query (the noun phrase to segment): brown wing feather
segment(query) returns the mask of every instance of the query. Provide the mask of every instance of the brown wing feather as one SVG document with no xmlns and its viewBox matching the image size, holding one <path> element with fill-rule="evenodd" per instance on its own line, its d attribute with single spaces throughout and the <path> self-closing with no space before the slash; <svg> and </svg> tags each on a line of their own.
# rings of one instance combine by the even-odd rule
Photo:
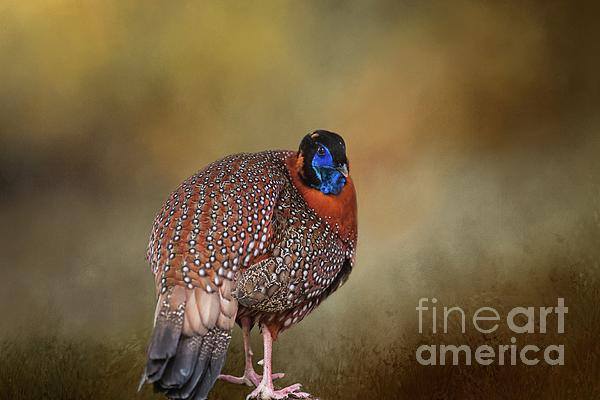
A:
<svg viewBox="0 0 600 400">
<path fill-rule="evenodd" d="M 265 153 L 235 155 L 213 163 L 181 184 L 172 194 L 155 220 L 149 246 L 148 257 L 155 277 L 160 311 L 166 301 L 169 307 L 182 313 L 174 329 L 170 329 L 166 339 L 177 336 L 175 343 L 154 337 L 150 348 L 163 348 L 168 351 L 156 352 L 155 358 L 149 353 L 149 366 L 153 366 L 152 374 L 145 374 L 146 378 L 169 395 L 185 398 L 209 390 L 215 379 L 222 364 L 238 309 L 238 302 L 231 294 L 240 271 L 253 263 L 255 259 L 268 253 L 272 247 L 273 229 L 272 218 L 278 196 L 287 179 L 283 160 L 290 154 L 283 152 L 263 152 Z M 158 311 L 155 325 L 155 333 L 164 330 L 164 321 Z M 182 377 L 175 374 L 173 365 L 189 373 Z M 202 358 L 207 352 L 215 359 L 212 364 Z M 179 365 L 189 360 L 193 365 L 186 368 Z M 198 338 L 191 342 L 187 338 Z"/>
<path fill-rule="evenodd" d="M 275 155 L 267 153 L 233 155 L 210 165 L 204 170 L 188 179 L 172 194 L 155 220 L 149 248 L 148 257 L 157 278 L 158 290 L 164 293 L 168 287 L 175 285 L 184 286 L 190 289 L 200 288 L 209 293 L 214 293 L 226 281 L 234 281 L 238 271 L 250 265 L 255 257 L 267 253 L 273 234 L 272 217 L 278 195 L 286 180 L 284 167 Z"/>
</svg>

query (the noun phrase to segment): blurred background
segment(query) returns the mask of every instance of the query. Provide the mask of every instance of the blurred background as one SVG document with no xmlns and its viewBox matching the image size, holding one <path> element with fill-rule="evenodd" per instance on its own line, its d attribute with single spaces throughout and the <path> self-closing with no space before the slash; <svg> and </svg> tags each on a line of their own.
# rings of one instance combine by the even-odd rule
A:
<svg viewBox="0 0 600 400">
<path fill-rule="evenodd" d="M 144 258 L 151 224 L 162 203 L 180 182 L 208 163 L 231 153 L 296 148 L 304 134 L 319 128 L 340 132 L 346 141 L 359 201 L 359 244 L 356 268 L 348 284 L 276 344 L 274 367 L 324 399 L 469 398 L 592 398 L 599 396 L 600 355 L 595 340 L 600 332 L 600 247 L 600 29 L 593 4 L 552 1 L 492 2 L 325 1 L 175 2 L 8 0 L 0 3 L 0 262 L 0 398 L 149 398 L 157 398 L 148 387 L 136 394 L 154 309 L 153 277 Z M 560 295 L 570 308 L 565 335 L 518 339 L 525 343 L 566 343 L 566 367 L 420 368 L 413 359 L 416 345 L 425 338 L 416 331 L 418 297 L 437 297 L 441 303 L 467 308 L 554 305 Z M 242 399 L 250 390 L 217 383 L 212 399 Z M 243 364 L 237 332 L 225 372 L 239 374 Z M 508 341 L 505 337 L 482 338 L 470 332 L 443 339 L 454 343 Z"/>
</svg>

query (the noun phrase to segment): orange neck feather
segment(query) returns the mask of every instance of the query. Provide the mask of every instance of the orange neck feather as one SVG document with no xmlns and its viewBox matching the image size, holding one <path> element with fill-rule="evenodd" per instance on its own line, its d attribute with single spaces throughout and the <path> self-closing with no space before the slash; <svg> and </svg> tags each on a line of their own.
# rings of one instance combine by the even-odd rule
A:
<svg viewBox="0 0 600 400">
<path fill-rule="evenodd" d="M 296 188 L 301 194 L 307 203 L 320 217 L 324 219 L 333 227 L 337 224 L 340 228 L 340 235 L 343 241 L 352 241 L 356 240 L 357 230 L 357 207 L 355 190 L 351 177 L 346 177 L 346 184 L 340 193 L 336 195 L 327 195 L 318 190 L 307 185 L 303 182 L 301 177 L 303 161 L 302 155 L 298 156 L 294 154 L 287 159 L 287 167 L 293 183 Z"/>
</svg>

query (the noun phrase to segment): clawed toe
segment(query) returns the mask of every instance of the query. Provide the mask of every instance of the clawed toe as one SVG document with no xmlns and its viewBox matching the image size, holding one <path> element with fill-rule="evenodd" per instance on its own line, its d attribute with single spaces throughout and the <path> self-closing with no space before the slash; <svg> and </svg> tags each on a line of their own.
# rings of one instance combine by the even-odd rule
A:
<svg viewBox="0 0 600 400">
<path fill-rule="evenodd" d="M 238 377 L 230 375 L 219 375 L 218 379 L 229 383 L 241 385 L 254 386 L 253 382 L 247 377 L 246 376 Z"/>
<path fill-rule="evenodd" d="M 275 392 L 277 394 L 285 396 L 281 398 L 287 398 L 288 396 L 292 396 L 292 398 L 303 399 L 309 398 L 312 396 L 308 393 L 299 391 L 300 387 L 301 389 L 301 384 L 297 384 L 293 385 Z"/>
<path fill-rule="evenodd" d="M 262 379 L 262 376 L 258 374 L 253 370 L 246 370 L 242 377 L 237 377 L 229 375 L 220 375 L 218 379 L 231 383 L 236 384 L 246 385 L 251 387 L 253 386 L 255 387 L 259 385 Z"/>
<path fill-rule="evenodd" d="M 257 374 L 255 371 L 246 371 L 243 376 L 239 377 L 234 376 L 230 375 L 219 375 L 218 379 L 226 382 L 234 384 L 258 387 L 262 379 L 262 375 Z M 272 380 L 280 379 L 285 377 L 285 373 L 276 373 L 272 375 Z"/>
<path fill-rule="evenodd" d="M 252 399 L 263 400 L 270 400 L 295 399 L 302 399 L 311 398 L 309 393 L 299 391 L 301 384 L 295 384 L 279 390 L 272 389 L 261 383 L 255 390 L 246 397 L 246 400 Z"/>
</svg>

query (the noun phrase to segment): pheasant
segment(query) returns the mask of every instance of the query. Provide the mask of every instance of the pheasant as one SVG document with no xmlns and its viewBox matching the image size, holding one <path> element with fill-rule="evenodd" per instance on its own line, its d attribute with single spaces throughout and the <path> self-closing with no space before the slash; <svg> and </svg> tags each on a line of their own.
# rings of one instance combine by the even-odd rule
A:
<svg viewBox="0 0 600 400">
<path fill-rule="evenodd" d="M 269 151 L 231 155 L 212 163 L 182 183 L 170 196 L 154 221 L 147 255 L 156 282 L 157 298 L 154 327 L 148 351 L 146 367 L 140 384 L 149 383 L 172 399 L 205 399 L 218 378 L 233 383 L 256 386 L 247 399 L 307 398 L 310 394 L 300 391 L 300 383 L 276 391 L 272 381 L 284 375 L 272 373 L 272 344 L 281 332 L 295 325 L 309 314 L 325 299 L 345 283 L 353 268 L 357 238 L 357 211 L 355 189 L 349 173 L 344 140 L 337 133 L 318 130 L 303 137 L 298 151 Z M 236 322 L 242 327 L 245 353 L 245 371 L 241 377 L 220 374 L 231 338 L 231 332 Z M 254 370 L 249 338 L 251 329 L 258 325 L 263 337 L 264 353 L 262 377 Z"/>
</svg>

